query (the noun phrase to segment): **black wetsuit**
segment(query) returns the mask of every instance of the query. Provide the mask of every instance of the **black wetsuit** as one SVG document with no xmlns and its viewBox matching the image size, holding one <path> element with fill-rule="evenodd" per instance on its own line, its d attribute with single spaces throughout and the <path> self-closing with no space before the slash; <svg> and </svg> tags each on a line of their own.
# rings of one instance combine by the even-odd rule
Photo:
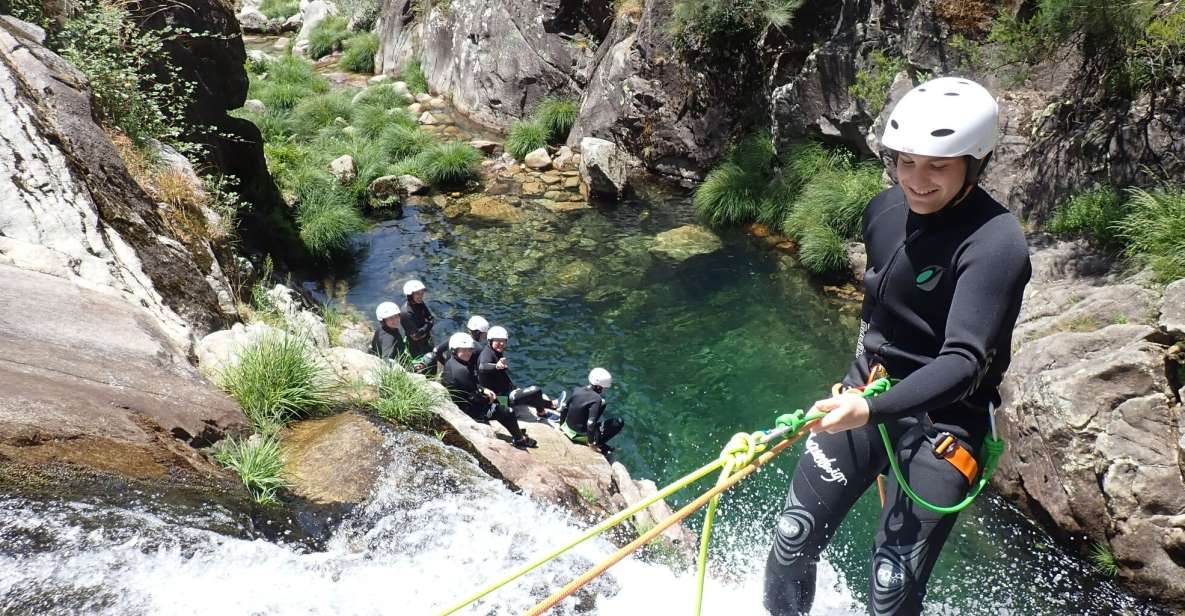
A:
<svg viewBox="0 0 1185 616">
<path fill-rule="evenodd" d="M 864 235 L 868 258 L 860 332 L 854 360 L 844 382 L 849 385 L 863 385 L 873 364 L 882 363 L 894 379 L 903 379 L 888 392 L 869 400 L 870 424 L 844 433 L 812 435 L 794 473 L 766 564 L 765 605 L 775 616 L 806 614 L 812 605 L 817 560 L 847 511 L 889 464 L 875 424 L 886 425 L 909 483 L 922 498 L 945 507 L 963 499 L 969 482 L 954 466 L 932 454 L 934 434 L 947 430 L 976 455 L 989 428 L 987 404 L 999 405 L 998 386 L 1010 362 L 1011 336 L 1031 269 L 1025 237 L 1016 218 L 977 186 L 962 203 L 927 216 L 911 213 L 898 186 L 873 198 L 864 215 Z M 958 516 L 935 514 L 916 505 L 905 495 L 890 472 L 870 570 L 870 612 L 875 615 L 919 615 L 928 577 Z"/>
<path fill-rule="evenodd" d="M 400 316 L 402 329 L 407 336 L 409 352 L 415 359 L 433 349 L 431 333 L 434 322 L 434 317 L 425 303 L 412 303 L 409 298 L 402 306 Z"/>
<path fill-rule="evenodd" d="M 389 328 L 384 324 L 380 323 L 379 327 L 375 329 L 371 344 L 371 353 L 383 359 L 399 359 L 406 351 L 406 341 L 402 333 L 399 328 Z"/>
<path fill-rule="evenodd" d="M 513 390 L 514 386 L 509 376 L 508 369 L 497 369 L 496 363 L 503 358 L 504 353 L 496 351 L 492 346 L 487 346 L 480 350 L 476 365 L 478 378 L 482 386 L 492 390 L 499 396 L 506 396 Z"/>
<path fill-rule="evenodd" d="M 454 355 L 446 362 L 442 376 L 442 381 L 458 408 L 477 421 L 486 422 L 493 418 L 505 427 L 515 441 L 523 439 L 523 434 L 513 413 L 503 406 L 489 401 L 479 385 L 473 371 L 468 363 L 462 361 Z"/>
<path fill-rule="evenodd" d="M 568 428 L 565 432 L 573 442 L 590 442 L 598 445 L 606 442 L 621 431 L 624 426 L 624 420 L 620 418 L 610 418 L 603 415 L 607 404 L 601 395 L 591 385 L 573 389 L 561 414 L 560 423 Z"/>
</svg>

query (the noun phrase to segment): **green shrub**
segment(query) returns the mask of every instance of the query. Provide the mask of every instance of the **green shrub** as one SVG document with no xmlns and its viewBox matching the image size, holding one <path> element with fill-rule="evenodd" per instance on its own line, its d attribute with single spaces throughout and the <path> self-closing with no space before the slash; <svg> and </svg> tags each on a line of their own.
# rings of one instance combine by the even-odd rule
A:
<svg viewBox="0 0 1185 616">
<path fill-rule="evenodd" d="M 220 443 L 215 451 L 215 459 L 221 464 L 235 471 L 258 503 L 265 505 L 277 504 L 277 491 L 287 488 L 289 484 L 283 477 L 285 466 L 283 453 L 278 439 L 273 435 L 258 435 L 245 440 L 229 439 L 227 443 Z"/>
<path fill-rule="evenodd" d="M 1151 267 L 1157 280 L 1165 283 L 1185 277 L 1185 187 L 1171 187 L 1148 191 L 1137 188 L 1128 189 L 1129 201 L 1129 213 L 1118 225 L 1118 234 L 1126 243 L 1125 253 L 1135 261 Z"/>
<path fill-rule="evenodd" d="M 397 176 L 404 175 L 411 175 L 423 180 L 425 173 L 421 165 L 422 161 L 419 155 L 401 160 L 389 166 L 386 175 L 393 175 Z"/>
<path fill-rule="evenodd" d="M 394 161 L 399 161 L 416 156 L 436 143 L 432 137 L 416 127 L 398 124 L 386 127 L 379 138 L 379 143 L 388 157 Z"/>
<path fill-rule="evenodd" d="M 219 379 L 220 386 L 236 399 L 247 417 L 258 432 L 269 434 L 296 418 L 321 411 L 329 405 L 329 392 L 325 375 L 313 356 L 313 350 L 308 342 L 295 336 L 284 334 L 264 337 L 241 353 L 237 362 L 224 369 Z"/>
<path fill-rule="evenodd" d="M 444 400 L 437 393 L 412 378 L 405 370 L 387 363 L 380 368 L 376 375 L 378 386 L 378 398 L 369 404 L 374 412 L 385 419 L 407 426 L 425 426 L 432 414 L 431 409 Z"/>
<path fill-rule="evenodd" d="M 783 232 L 796 239 L 803 240 L 807 231 L 820 225 L 830 226 L 841 238 L 858 239 L 864 210 L 868 202 L 882 190 L 880 167 L 871 163 L 854 167 L 848 166 L 825 170 L 810 179 L 792 205 L 783 225 Z"/>
<path fill-rule="evenodd" d="M 270 63 L 267 78 L 267 82 L 302 86 L 314 93 L 324 93 L 330 91 L 330 84 L 326 79 L 317 73 L 312 63 L 299 57 L 287 54 Z"/>
<path fill-rule="evenodd" d="M 370 105 L 357 107 L 353 115 L 352 125 L 357 130 L 357 134 L 371 140 L 379 140 L 387 128 L 394 126 L 400 126 L 411 129 L 416 128 L 416 122 L 404 109 L 387 109 Z"/>
<path fill-rule="evenodd" d="M 262 0 L 259 8 L 260 12 L 270 19 L 286 19 L 299 12 L 300 6 L 299 0 Z"/>
<path fill-rule="evenodd" d="M 803 266 L 814 274 L 824 274 L 843 271 L 849 264 L 845 239 L 830 226 L 826 224 L 816 222 L 801 232 L 798 257 Z"/>
<path fill-rule="evenodd" d="M 533 119 L 546 129 L 549 141 L 564 140 L 575 123 L 579 113 L 579 106 L 577 102 L 569 99 L 547 98 L 540 102 L 533 114 Z"/>
<path fill-rule="evenodd" d="M 303 193 L 297 211 L 297 219 L 300 237 L 305 246 L 311 254 L 324 258 L 340 253 L 346 249 L 352 236 L 365 230 L 366 223 L 355 206 L 356 198 L 347 188 L 332 186 L 324 189 Z"/>
<path fill-rule="evenodd" d="M 400 76 L 400 80 L 406 83 L 410 91 L 414 94 L 427 93 L 429 90 L 429 86 L 426 76 L 418 59 L 409 59 L 402 68 Z"/>
<path fill-rule="evenodd" d="M 149 138 L 173 142 L 185 132 L 182 119 L 194 89 L 194 84 L 181 78 L 177 68 L 170 68 L 167 75 L 153 74 L 152 64 L 164 54 L 164 40 L 187 33 L 169 27 L 158 30 L 141 30 L 123 4 L 109 3 L 85 5 L 85 10 L 66 21 L 57 38 L 61 55 L 87 76 L 96 110 L 103 124 L 121 129 L 136 145 L 143 145 Z"/>
<path fill-rule="evenodd" d="M 311 138 L 324 128 L 333 124 L 336 118 L 341 118 L 347 123 L 351 120 L 353 108 L 351 103 L 352 95 L 347 91 L 342 91 L 316 95 L 300 101 L 292 111 L 290 118 L 290 125 L 294 134 L 307 138 Z"/>
<path fill-rule="evenodd" d="M 746 46 L 767 26 L 782 27 L 789 25 L 797 9 L 803 4 L 803 0 L 678 0 L 674 6 L 673 28 L 676 44 L 685 49 L 703 46 L 719 48 Z"/>
<path fill-rule="evenodd" d="M 770 216 L 769 209 L 777 209 L 777 199 L 766 199 L 766 190 L 770 185 L 774 154 L 772 140 L 766 135 L 758 135 L 744 140 L 734 147 L 724 162 L 710 172 L 703 183 L 696 190 L 693 201 L 699 215 L 714 225 L 738 224 Z M 784 191 L 778 190 L 774 195 L 784 195 Z"/>
<path fill-rule="evenodd" d="M 375 67 L 375 58 L 379 45 L 379 38 L 377 33 L 366 32 L 356 34 L 343 42 L 344 53 L 339 61 L 339 65 L 342 69 L 358 73 L 373 74 Z"/>
<path fill-rule="evenodd" d="M 456 141 L 433 145 L 417 156 L 417 163 L 422 174 L 418 177 L 435 187 L 448 187 L 460 185 L 479 176 L 479 166 L 483 158 L 481 153 L 467 143 Z"/>
<path fill-rule="evenodd" d="M 849 87 L 849 94 L 862 102 L 865 110 L 871 116 L 877 116 L 884 108 L 893 82 L 896 76 L 905 66 L 904 58 L 893 56 L 887 56 L 884 51 L 878 49 L 870 53 L 866 65 L 856 72 L 856 82 Z"/>
<path fill-rule="evenodd" d="M 262 101 L 268 110 L 281 113 L 292 109 L 305 98 L 313 95 L 312 89 L 301 84 L 293 83 L 263 82 L 263 84 L 250 91 L 248 95 Z"/>
<path fill-rule="evenodd" d="M 307 53 L 311 59 L 319 59 L 340 49 L 343 42 L 351 36 L 347 26 L 347 19 L 342 16 L 329 16 L 316 25 L 309 34 Z"/>
<path fill-rule="evenodd" d="M 516 159 L 521 161 L 526 155 L 535 150 L 546 146 L 548 139 L 548 129 L 538 121 L 520 121 L 513 122 L 505 143 L 505 150 Z"/>
<path fill-rule="evenodd" d="M 1124 211 L 1120 195 L 1116 189 L 1110 186 L 1101 186 L 1076 195 L 1057 207 L 1045 228 L 1051 233 L 1063 236 L 1076 236 L 1085 237 L 1105 247 L 1114 248 L 1118 247 L 1117 224 L 1123 217 Z"/>
<path fill-rule="evenodd" d="M 367 87 L 360 95 L 357 104 L 364 106 L 372 106 L 386 110 L 391 110 L 397 107 L 408 104 L 410 101 L 403 95 L 397 91 L 394 85 L 387 83 Z"/>
<path fill-rule="evenodd" d="M 1117 559 L 1105 543 L 1101 542 L 1097 542 L 1092 545 L 1089 554 L 1089 559 L 1093 568 L 1099 573 L 1107 577 L 1115 577 L 1119 571 L 1119 565 Z"/>
</svg>

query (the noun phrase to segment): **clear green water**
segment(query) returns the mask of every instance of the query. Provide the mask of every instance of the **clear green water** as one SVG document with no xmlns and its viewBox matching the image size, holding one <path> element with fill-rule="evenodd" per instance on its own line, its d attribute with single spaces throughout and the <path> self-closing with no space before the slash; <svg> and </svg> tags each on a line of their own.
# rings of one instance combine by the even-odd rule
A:
<svg viewBox="0 0 1185 616">
<path fill-rule="evenodd" d="M 615 384 L 608 394 L 610 413 L 626 418 L 626 431 L 614 441 L 618 457 L 634 474 L 663 484 L 714 458 L 732 433 L 770 427 L 777 414 L 808 405 L 844 373 L 851 354 L 857 325 L 856 306 L 824 295 L 789 258 L 760 248 L 744 237 L 725 237 L 723 250 L 679 264 L 654 256 L 648 251 L 654 234 L 695 221 L 685 197 L 654 188 L 635 202 L 555 215 L 526 202 L 526 219 L 513 227 L 446 220 L 438 210 L 409 208 L 402 218 L 379 224 L 360 240 L 361 253 L 356 271 L 349 277 L 348 301 L 367 315 L 379 301 L 398 300 L 403 281 L 415 276 L 430 288 L 427 300 L 438 317 L 437 340 L 459 329 L 471 313 L 481 314 L 512 333 L 508 355 L 516 385 L 540 384 L 552 393 L 581 383 L 590 367 L 601 364 L 614 374 Z M 1087 565 L 1062 553 L 1051 541 L 996 498 L 986 497 L 965 512 L 937 567 L 927 604 L 936 613 L 993 614 L 1157 614 L 1092 573 Z M 734 566 L 723 574 L 746 580 L 760 575 L 771 527 L 799 448 L 731 493 L 722 506 L 713 558 Z M 872 489 L 845 522 L 825 556 L 846 581 L 852 601 L 863 603 L 878 502 Z"/>
</svg>

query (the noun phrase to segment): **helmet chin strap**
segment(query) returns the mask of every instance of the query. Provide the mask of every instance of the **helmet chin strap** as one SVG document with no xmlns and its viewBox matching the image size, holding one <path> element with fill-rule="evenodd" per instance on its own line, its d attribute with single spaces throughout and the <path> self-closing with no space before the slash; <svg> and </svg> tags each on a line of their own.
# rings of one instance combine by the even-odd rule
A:
<svg viewBox="0 0 1185 616">
<path fill-rule="evenodd" d="M 964 200 L 977 185 L 979 180 L 980 174 L 990 159 L 993 153 L 989 151 L 982 160 L 976 159 L 970 156 L 966 156 L 967 162 L 967 168 L 963 188 L 948 202 L 936 211 L 942 211 L 948 208 L 956 206 Z"/>
</svg>

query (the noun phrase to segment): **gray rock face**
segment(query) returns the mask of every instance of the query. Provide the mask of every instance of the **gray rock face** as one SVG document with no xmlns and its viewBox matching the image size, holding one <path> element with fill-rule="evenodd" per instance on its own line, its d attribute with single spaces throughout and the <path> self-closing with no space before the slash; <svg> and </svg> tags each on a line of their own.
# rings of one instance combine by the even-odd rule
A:
<svg viewBox="0 0 1185 616">
<path fill-rule="evenodd" d="M 992 483 L 1009 499 L 1021 505 L 1059 537 L 1071 541 L 1102 542 L 1117 557 L 1121 578 L 1134 584 L 1137 591 L 1164 600 L 1185 602 L 1181 546 L 1172 539 L 1185 533 L 1185 471 L 1179 463 L 1185 450 L 1179 437 L 1185 410 L 1173 393 L 1166 371 L 1166 334 L 1155 327 L 1159 294 L 1132 282 L 1107 276 L 1084 276 L 1073 273 L 1075 247 L 1062 242 L 1034 252 L 1034 274 L 1013 339 L 1018 347 L 1004 382 L 1001 429 L 1010 446 Z"/>
<path fill-rule="evenodd" d="M 381 4 L 380 14 L 376 24 L 376 30 L 379 35 L 380 45 L 376 57 L 375 69 L 378 74 L 396 75 L 401 72 L 405 63 L 415 57 L 415 46 L 421 38 L 420 24 L 416 21 L 414 9 L 416 5 L 415 0 L 386 0 Z"/>
<path fill-rule="evenodd" d="M 325 0 L 313 0 L 307 4 L 302 2 L 300 12 L 302 17 L 301 26 L 294 43 L 293 51 L 302 54 L 307 50 L 309 38 L 312 30 L 327 17 L 338 14 L 336 5 Z"/>
<path fill-rule="evenodd" d="M 584 84 L 578 79 L 582 68 L 592 62 L 593 54 L 588 45 L 573 44 L 569 35 L 583 27 L 591 15 L 608 14 L 609 0 L 560 1 L 551 0 L 541 3 L 504 2 L 500 0 L 453 0 L 445 11 L 436 6 L 427 14 L 422 26 L 423 68 L 434 91 L 449 93 L 454 107 L 478 122 L 493 127 L 501 127 L 529 114 L 538 102 L 548 96 L 577 98 Z M 391 25 L 384 21 L 385 42 L 378 55 L 396 58 L 406 57 L 403 33 L 408 27 L 404 23 L 397 33 L 386 31 Z M 383 16 L 395 15 L 402 0 L 393 0 Z M 403 19 L 393 16 L 391 22 Z"/>
<path fill-rule="evenodd" d="M 1161 329 L 1178 339 L 1185 340 L 1185 278 L 1171 284 L 1165 289 L 1160 308 L 1159 325 Z"/>
<path fill-rule="evenodd" d="M 601 139 L 587 137 L 581 140 L 581 160 L 579 168 L 583 180 L 592 193 L 617 199 L 623 195 L 627 186 L 629 166 L 628 156 L 612 142 Z"/>
<path fill-rule="evenodd" d="M 22 35 L 21 30 L 0 26 L 0 108 L 0 206 L 0 263 L 56 276 L 88 289 L 106 293 L 144 307 L 156 328 L 163 330 L 184 354 L 193 337 L 204 335 L 224 319 L 215 290 L 204 280 L 215 264 L 207 246 L 201 263 L 167 231 L 157 206 L 132 179 L 111 142 L 94 121 L 83 77 L 58 57 Z"/>
<path fill-rule="evenodd" d="M 29 465 L 70 464 L 139 478 L 162 478 L 175 471 L 207 474 L 215 471 L 192 447 L 206 446 L 230 433 L 247 430 L 246 420 L 235 403 L 197 375 L 169 335 L 157 325 L 156 315 L 111 293 L 85 289 L 63 278 L 0 265 L 0 459 Z"/>
</svg>

